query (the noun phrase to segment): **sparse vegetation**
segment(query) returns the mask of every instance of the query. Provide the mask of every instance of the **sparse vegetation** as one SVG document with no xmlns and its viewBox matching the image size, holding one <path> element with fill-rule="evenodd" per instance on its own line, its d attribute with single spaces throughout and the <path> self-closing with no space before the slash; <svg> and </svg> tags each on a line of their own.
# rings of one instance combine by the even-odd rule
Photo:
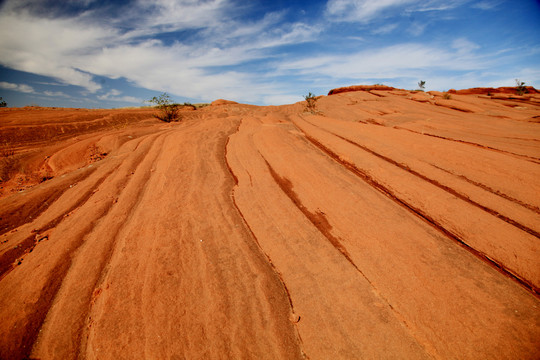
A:
<svg viewBox="0 0 540 360">
<path fill-rule="evenodd" d="M 451 95 L 447 92 L 446 91 L 443 95 L 443 99 L 448 100 L 452 99 L 451 98 Z"/>
<path fill-rule="evenodd" d="M 518 95 L 522 95 L 529 92 L 525 86 L 525 82 L 521 82 L 519 79 L 515 79 L 516 85 L 516 91 Z"/>
<path fill-rule="evenodd" d="M 191 109 L 195 110 L 197 109 L 196 105 L 193 104 L 189 102 L 184 102 L 182 106 L 182 107 L 187 108 L 193 108 Z"/>
<path fill-rule="evenodd" d="M 419 90 L 424 91 L 426 82 L 422 80 L 421 80 L 418 82 Z"/>
<path fill-rule="evenodd" d="M 7 107 L 7 103 L 1 98 L 3 97 L 0 97 L 0 107 Z"/>
<path fill-rule="evenodd" d="M 306 101 L 307 102 L 306 107 L 306 111 L 313 113 L 316 111 L 316 103 L 318 99 L 317 99 L 316 95 L 309 92 L 308 95 L 305 95 L 304 98 Z"/>
<path fill-rule="evenodd" d="M 154 104 L 159 111 L 159 113 L 154 116 L 160 120 L 164 121 L 169 123 L 173 121 L 179 121 L 179 112 L 181 105 L 176 103 L 173 103 L 171 97 L 165 92 L 157 97 L 153 97 L 152 99 L 148 100 L 148 102 Z"/>
</svg>

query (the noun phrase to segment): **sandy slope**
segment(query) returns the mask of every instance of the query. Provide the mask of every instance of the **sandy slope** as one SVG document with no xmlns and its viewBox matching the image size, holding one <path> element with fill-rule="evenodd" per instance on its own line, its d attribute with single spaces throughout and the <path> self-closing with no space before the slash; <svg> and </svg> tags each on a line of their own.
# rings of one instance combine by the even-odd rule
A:
<svg viewBox="0 0 540 360">
<path fill-rule="evenodd" d="M 531 359 L 540 356 L 540 162 L 540 95 L 520 97 L 499 92 L 491 97 L 484 94 L 459 92 L 446 99 L 439 93 L 417 93 L 392 89 L 364 89 L 319 98 L 317 113 L 304 112 L 303 104 L 275 107 L 259 107 L 223 102 L 195 111 L 184 111 L 182 123 L 158 123 L 150 110 L 113 110 L 7 109 L 0 112 L 3 181 L 0 218 L 0 358 L 89 359 L 307 358 L 314 359 L 394 358 Z"/>
</svg>

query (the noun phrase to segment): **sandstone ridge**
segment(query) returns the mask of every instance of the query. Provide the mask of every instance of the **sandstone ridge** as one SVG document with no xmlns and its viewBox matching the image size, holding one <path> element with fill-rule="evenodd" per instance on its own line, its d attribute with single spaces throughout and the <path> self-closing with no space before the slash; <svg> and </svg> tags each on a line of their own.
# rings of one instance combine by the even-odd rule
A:
<svg viewBox="0 0 540 360">
<path fill-rule="evenodd" d="M 258 359 L 355 359 L 362 358 L 445 359 L 538 358 L 540 346 L 540 96 L 534 89 L 520 97 L 511 89 L 473 89 L 444 93 L 401 90 L 377 85 L 340 88 L 318 98 L 315 110 L 306 110 L 306 101 L 290 105 L 261 107 L 220 100 L 195 110 L 181 109 L 179 123 L 163 123 L 153 117 L 153 108 L 102 110 L 36 108 L 0 109 L 0 359 L 117 359 L 121 358 L 198 359 L 233 358 Z"/>
</svg>

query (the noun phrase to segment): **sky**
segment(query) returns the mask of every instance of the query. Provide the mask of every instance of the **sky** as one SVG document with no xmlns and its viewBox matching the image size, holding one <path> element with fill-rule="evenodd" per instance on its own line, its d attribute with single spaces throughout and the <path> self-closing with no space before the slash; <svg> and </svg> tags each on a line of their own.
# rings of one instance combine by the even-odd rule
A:
<svg viewBox="0 0 540 360">
<path fill-rule="evenodd" d="M 535 87 L 540 88 L 540 1 L 532 0 L 267 0 L 0 0 L 0 96 L 11 106 L 29 105 L 94 108 L 113 108 L 149 105 L 145 101 L 166 91 L 176 102 L 200 103 L 222 98 L 257 105 L 280 105 L 298 102 L 309 92 L 319 95 L 341 86 L 378 83 L 405 89 L 416 89 L 420 80 L 426 81 L 426 90 L 444 90 L 477 87 L 515 86 L 515 78 Z"/>
</svg>

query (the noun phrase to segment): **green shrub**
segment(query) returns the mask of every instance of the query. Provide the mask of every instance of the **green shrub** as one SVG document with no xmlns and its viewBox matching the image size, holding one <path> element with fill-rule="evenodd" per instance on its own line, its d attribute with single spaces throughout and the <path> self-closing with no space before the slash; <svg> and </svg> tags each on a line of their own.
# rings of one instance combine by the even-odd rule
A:
<svg viewBox="0 0 540 360">
<path fill-rule="evenodd" d="M 312 94 L 313 93 L 309 92 L 308 95 L 303 96 L 307 103 L 306 106 L 306 110 L 312 112 L 312 113 L 315 112 L 316 108 L 316 101 L 318 100 L 315 94 Z"/>
<path fill-rule="evenodd" d="M 525 82 L 521 82 L 519 79 L 515 79 L 516 85 L 516 92 L 518 95 L 522 95 L 529 92 L 525 86 Z"/>
<path fill-rule="evenodd" d="M 169 123 L 173 121 L 179 121 L 179 112 L 181 105 L 176 103 L 173 103 L 171 98 L 168 94 L 164 92 L 158 97 L 154 97 L 147 102 L 154 104 L 159 111 L 159 113 L 154 116 L 160 120 L 164 121 Z"/>
<path fill-rule="evenodd" d="M 425 88 L 425 86 L 426 82 L 422 80 L 421 79 L 418 83 L 419 89 L 423 91 Z"/>
<path fill-rule="evenodd" d="M 189 102 L 184 102 L 182 106 L 182 107 L 187 108 L 192 108 L 193 110 L 197 110 L 197 106 Z"/>
<path fill-rule="evenodd" d="M 0 107 L 7 107 L 7 103 L 1 98 L 3 97 L 0 97 Z"/>
</svg>

